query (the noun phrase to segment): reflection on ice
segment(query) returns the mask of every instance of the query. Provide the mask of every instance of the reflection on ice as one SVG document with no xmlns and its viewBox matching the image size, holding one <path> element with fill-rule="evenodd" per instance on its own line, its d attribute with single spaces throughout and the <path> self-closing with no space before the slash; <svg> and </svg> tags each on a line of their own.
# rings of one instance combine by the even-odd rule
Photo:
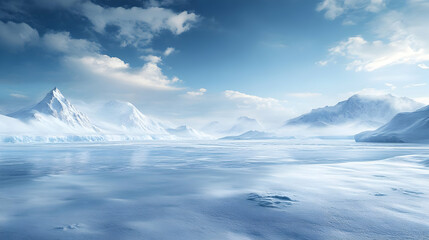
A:
<svg viewBox="0 0 429 240">
<path fill-rule="evenodd" d="M 429 157 L 429 149 L 424 145 L 361 144 L 343 140 L 303 142 L 296 140 L 262 141 L 152 142 L 113 144 L 2 145 L 0 153 L 0 239 L 280 239 L 393 239 L 416 238 L 429 235 L 429 186 L 427 182 L 429 171 L 427 164 Z"/>
</svg>

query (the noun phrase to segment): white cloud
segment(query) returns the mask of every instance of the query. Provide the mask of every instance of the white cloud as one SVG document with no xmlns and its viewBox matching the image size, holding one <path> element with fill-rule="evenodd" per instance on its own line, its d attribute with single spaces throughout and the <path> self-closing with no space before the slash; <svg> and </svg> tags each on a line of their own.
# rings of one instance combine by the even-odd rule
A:
<svg viewBox="0 0 429 240">
<path fill-rule="evenodd" d="M 322 66 L 326 66 L 328 63 L 328 61 L 325 61 L 324 60 L 316 62 L 316 64 Z"/>
<path fill-rule="evenodd" d="M 424 48 L 419 46 L 415 40 L 415 38 L 411 36 L 404 39 L 400 39 L 386 43 L 378 40 L 377 41 L 369 42 L 364 39 L 360 36 L 351 37 L 346 41 L 341 42 L 336 46 L 330 49 L 329 51 L 331 55 L 337 55 L 344 56 L 351 60 L 351 62 L 347 64 L 347 70 L 364 71 L 373 71 L 388 66 L 399 64 L 416 64 L 416 63 L 429 60 L 429 52 Z"/>
<path fill-rule="evenodd" d="M 4 46 L 15 48 L 21 48 L 29 44 L 35 44 L 39 41 L 39 36 L 38 31 L 34 29 L 25 23 L 17 23 L 9 21 L 5 23 L 5 22 L 0 21 L 0 43 Z"/>
<path fill-rule="evenodd" d="M 425 65 L 427 64 L 422 63 L 417 65 L 419 66 L 418 67 L 422 69 L 426 69 L 424 70 L 429 69 L 429 66 Z"/>
<path fill-rule="evenodd" d="M 168 47 L 164 52 L 164 56 L 168 56 L 174 52 L 176 50 L 172 47 Z"/>
<path fill-rule="evenodd" d="M 384 0 L 370 0 L 370 2 L 366 7 L 365 9 L 370 12 L 377 12 L 381 10 L 386 7 L 386 4 Z"/>
<path fill-rule="evenodd" d="M 358 91 L 352 92 L 347 93 L 348 96 L 357 94 L 371 96 L 379 96 L 389 94 L 390 92 L 384 89 L 366 88 L 363 89 Z"/>
<path fill-rule="evenodd" d="M 140 57 L 147 62 L 140 68 L 131 68 L 130 65 L 119 58 L 101 54 L 99 45 L 84 39 L 73 39 L 68 32 L 60 32 L 58 33 L 47 33 L 42 38 L 44 47 L 51 50 L 65 54 L 64 58 L 66 63 L 71 65 L 74 70 L 80 69 L 100 79 L 111 80 L 121 84 L 128 84 L 144 88 L 163 90 L 171 90 L 176 88 L 171 85 L 180 80 L 176 77 L 170 79 L 164 75 L 158 64 L 162 61 L 161 57 L 151 55 Z"/>
<path fill-rule="evenodd" d="M 425 83 L 416 83 L 414 84 L 410 84 L 405 86 L 404 88 L 420 87 L 428 85 Z"/>
<path fill-rule="evenodd" d="M 151 55 L 147 55 L 149 56 L 142 56 L 141 58 L 146 61 L 148 62 L 155 63 L 160 63 L 162 60 L 162 58 L 157 56 Z"/>
<path fill-rule="evenodd" d="M 350 11 L 354 11 L 359 10 L 370 12 L 377 12 L 385 7 L 385 0 L 324 0 L 319 3 L 316 9 L 318 11 L 325 11 L 325 17 L 332 20 Z"/>
<path fill-rule="evenodd" d="M 231 100 L 233 100 L 238 101 L 238 102 L 241 106 L 248 107 L 255 106 L 258 108 L 270 108 L 275 107 L 280 105 L 280 101 L 276 99 L 272 98 L 265 98 L 257 96 L 251 95 L 250 95 L 236 91 L 230 90 L 225 90 L 224 93 L 225 97 Z"/>
<path fill-rule="evenodd" d="M 413 100 L 414 100 L 421 103 L 428 105 L 429 105 L 429 97 L 416 97 L 418 98 L 413 98 Z"/>
<path fill-rule="evenodd" d="M 189 96 L 193 96 L 191 97 L 197 96 L 201 96 L 205 94 L 207 90 L 205 88 L 201 88 L 197 91 L 190 91 L 186 93 Z"/>
<path fill-rule="evenodd" d="M 9 95 L 15 98 L 21 98 L 22 99 L 23 98 L 27 98 L 27 96 L 19 93 L 12 93 Z"/>
<path fill-rule="evenodd" d="M 94 27 L 95 31 L 100 33 L 104 33 L 106 26 L 111 25 L 118 27 L 118 33 L 117 37 L 121 40 L 123 46 L 132 45 L 144 45 L 150 42 L 154 35 L 163 30 L 168 30 L 177 35 L 178 35 L 190 29 L 193 24 L 198 20 L 198 15 L 184 11 L 178 14 L 169 9 L 156 7 L 144 8 L 135 7 L 129 8 L 116 7 L 118 8 L 104 8 L 91 2 L 87 2 L 82 5 L 82 13 L 90 20 Z"/>
<path fill-rule="evenodd" d="M 74 39 L 71 37 L 69 32 L 59 32 L 55 33 L 48 33 L 43 36 L 42 40 L 45 47 L 51 50 L 64 53 L 76 55 L 77 54 L 83 54 L 93 52 L 97 52 L 100 48 L 98 44 L 84 39 Z"/>
<path fill-rule="evenodd" d="M 324 0 L 323 2 L 319 3 L 316 9 L 318 11 L 325 11 L 325 17 L 332 20 L 341 15 L 344 13 L 344 8 L 340 5 L 339 1 L 335 0 Z"/>
<path fill-rule="evenodd" d="M 344 56 L 348 61 L 346 69 L 358 71 L 371 71 L 390 66 L 401 64 L 415 64 L 422 68 L 426 66 L 424 62 L 429 61 L 429 30 L 426 25 L 429 20 L 429 3 L 421 1 L 406 1 L 407 6 L 402 9 L 393 10 L 379 16 L 371 23 L 374 35 L 377 39 L 373 41 L 369 41 L 361 36 L 350 37 L 346 40 L 341 42 L 329 50 L 331 56 Z"/>
<path fill-rule="evenodd" d="M 318 93 L 306 92 L 301 92 L 297 93 L 288 93 L 287 95 L 292 97 L 301 98 L 308 98 L 321 96 L 323 94 Z"/>
<path fill-rule="evenodd" d="M 397 87 L 394 85 L 390 83 L 386 83 L 384 84 L 392 90 L 395 90 Z"/>
<path fill-rule="evenodd" d="M 171 85 L 179 80 L 176 78 L 170 79 L 162 73 L 162 69 L 158 66 L 156 62 L 149 61 L 140 68 L 136 69 L 131 68 L 129 64 L 118 58 L 99 54 L 93 54 L 95 55 L 80 57 L 68 57 L 66 61 L 76 66 L 103 79 L 112 80 L 119 83 L 128 84 L 145 88 L 161 90 L 172 90 L 177 89 Z"/>
</svg>

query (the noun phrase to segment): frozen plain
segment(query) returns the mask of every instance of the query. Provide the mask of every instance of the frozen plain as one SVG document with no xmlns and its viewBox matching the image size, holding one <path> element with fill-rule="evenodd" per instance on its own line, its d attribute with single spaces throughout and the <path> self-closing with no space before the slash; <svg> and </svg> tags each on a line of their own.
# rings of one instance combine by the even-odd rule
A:
<svg viewBox="0 0 429 240">
<path fill-rule="evenodd" d="M 420 144 L 384 144 L 356 143 L 351 140 L 313 140 L 222 141 L 218 140 L 181 142 L 177 141 L 125 143 L 45 144 L 0 144 L 0 239 L 281 239 L 429 239 L 429 146 Z"/>
</svg>

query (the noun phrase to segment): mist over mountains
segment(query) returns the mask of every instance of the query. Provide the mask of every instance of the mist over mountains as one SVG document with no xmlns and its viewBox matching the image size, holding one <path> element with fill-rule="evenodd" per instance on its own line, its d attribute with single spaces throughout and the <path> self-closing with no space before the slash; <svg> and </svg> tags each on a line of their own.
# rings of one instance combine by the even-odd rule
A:
<svg viewBox="0 0 429 240">
<path fill-rule="evenodd" d="M 347 124 L 365 125 L 371 127 L 379 127 L 394 117 L 397 113 L 404 112 L 413 111 L 424 106 L 424 105 L 405 97 L 396 97 L 389 94 L 377 96 L 355 94 L 348 99 L 333 106 L 328 106 L 321 108 L 313 109 L 310 113 L 304 114 L 298 117 L 286 121 L 285 126 L 290 126 L 303 125 L 311 127 L 326 127 Z"/>
<path fill-rule="evenodd" d="M 413 111 L 423 106 L 408 98 L 389 95 L 380 96 L 354 95 L 348 99 L 333 106 L 315 109 L 308 113 L 289 120 L 284 125 L 276 129 L 267 129 L 256 119 L 244 116 L 228 122 L 211 121 L 200 130 L 188 125 L 178 124 L 167 124 L 163 121 L 143 113 L 130 102 L 114 100 L 105 103 L 99 107 L 87 110 L 90 114 L 82 112 L 68 100 L 64 96 L 58 88 L 54 88 L 38 103 L 33 106 L 5 115 L 0 115 L 0 137 L 3 142 L 59 142 L 82 141 L 123 141 L 146 140 L 200 140 L 209 139 L 242 140 L 287 139 L 304 134 L 327 136 L 353 135 L 361 131 L 374 129 L 385 124 L 400 112 Z M 401 129 L 403 125 L 416 118 L 422 117 L 426 111 L 421 111 L 409 117 L 396 117 L 391 121 L 403 123 L 394 125 Z M 408 131 L 421 131 L 421 124 Z M 343 130 L 344 126 L 349 127 L 349 133 Z M 383 132 L 392 128 L 391 126 L 383 128 Z M 358 136 L 357 140 L 367 139 Z"/>
</svg>

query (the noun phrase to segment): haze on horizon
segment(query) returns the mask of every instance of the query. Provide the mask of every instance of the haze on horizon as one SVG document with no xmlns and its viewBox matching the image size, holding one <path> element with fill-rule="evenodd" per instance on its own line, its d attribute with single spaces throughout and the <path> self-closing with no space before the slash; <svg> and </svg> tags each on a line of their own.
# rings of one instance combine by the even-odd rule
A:
<svg viewBox="0 0 429 240">
<path fill-rule="evenodd" d="M 7 114 L 36 103 L 52 88 L 57 87 L 80 108 L 88 109 L 102 101 L 119 100 L 133 102 L 143 113 L 166 119 L 203 125 L 211 120 L 230 119 L 246 116 L 258 119 L 268 125 L 275 125 L 312 109 L 334 104 L 356 93 L 406 96 L 422 103 L 429 103 L 427 80 L 429 68 L 429 30 L 425 25 L 428 20 L 429 2 L 420 0 L 397 1 L 377 0 L 260 1 L 231 1 L 161 0 L 112 2 L 108 1 L 70 0 L 49 1 L 43 0 L 5 0 L 0 3 L 0 69 L 3 74 L 0 78 L 0 114 Z"/>
</svg>

